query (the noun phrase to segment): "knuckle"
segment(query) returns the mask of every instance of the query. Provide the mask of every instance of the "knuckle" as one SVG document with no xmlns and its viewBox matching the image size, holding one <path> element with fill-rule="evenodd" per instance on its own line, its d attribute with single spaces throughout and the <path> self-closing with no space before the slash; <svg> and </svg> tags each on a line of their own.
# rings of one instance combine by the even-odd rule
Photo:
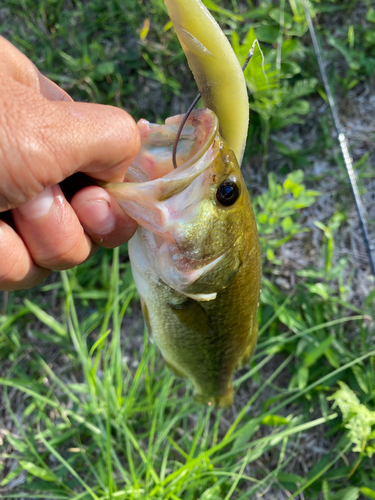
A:
<svg viewBox="0 0 375 500">
<path fill-rule="evenodd" d="M 0 253 L 2 257 L 0 261 L 0 290 L 7 291 L 12 291 L 26 288 L 30 288 L 42 280 L 49 274 L 48 270 L 39 269 L 35 266 L 22 242 L 18 237 L 12 238 L 13 235 L 5 225 L 0 225 Z"/>
<path fill-rule="evenodd" d="M 9 86 L 8 98 L 0 98 L 0 156 L 1 172 L 0 211 L 16 207 L 27 201 L 40 192 L 44 184 L 43 173 L 43 165 L 50 165 L 53 160 L 48 149 L 48 144 L 39 138 L 40 132 L 38 110 L 42 109 L 39 105 L 39 99 L 35 96 L 27 95 L 31 90 L 15 82 L 11 82 Z"/>
<path fill-rule="evenodd" d="M 7 90 L 6 95 L 0 95 L 0 163 L 1 169 L 0 210 L 4 210 L 18 206 L 33 198 L 45 186 L 51 185 L 61 181 L 64 176 L 64 170 L 69 169 L 71 157 L 69 148 L 65 148 L 60 144 L 59 135 L 64 123 L 62 112 L 54 103 L 47 100 L 34 89 L 20 83 L 10 78 L 4 79 L 0 74 L 0 85 L 6 86 Z M 38 79 L 37 75 L 30 71 L 30 79 Z M 55 124 L 59 124 L 59 131 Z"/>
</svg>

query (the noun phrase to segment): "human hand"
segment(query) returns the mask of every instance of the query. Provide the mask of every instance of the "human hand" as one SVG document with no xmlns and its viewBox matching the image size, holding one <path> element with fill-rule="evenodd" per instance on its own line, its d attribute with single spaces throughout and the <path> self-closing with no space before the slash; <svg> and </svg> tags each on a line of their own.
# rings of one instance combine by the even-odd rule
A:
<svg viewBox="0 0 375 500">
<path fill-rule="evenodd" d="M 0 35 L 0 212 L 11 210 L 14 227 L 0 219 L 0 290 L 13 290 L 32 287 L 47 276 L 51 271 L 71 268 L 86 260 L 93 252 L 96 245 L 112 248 L 128 241 L 135 232 L 136 223 L 124 213 L 113 197 L 100 187 L 92 186 L 79 190 L 68 204 L 58 183 L 77 172 L 84 172 L 99 180 L 110 182 L 122 182 L 128 167 L 138 152 L 140 141 L 138 129 L 133 119 L 124 111 L 116 107 L 75 102 L 60 88 L 41 74 L 28 58 Z"/>
</svg>

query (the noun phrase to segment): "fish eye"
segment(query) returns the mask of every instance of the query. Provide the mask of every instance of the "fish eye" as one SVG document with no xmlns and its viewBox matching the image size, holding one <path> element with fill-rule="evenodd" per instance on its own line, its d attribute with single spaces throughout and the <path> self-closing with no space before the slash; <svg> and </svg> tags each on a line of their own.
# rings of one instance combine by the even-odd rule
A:
<svg viewBox="0 0 375 500">
<path fill-rule="evenodd" d="M 216 195 L 218 202 L 222 205 L 226 206 L 230 206 L 235 203 L 239 196 L 239 189 L 237 185 L 233 180 L 227 180 L 221 184 L 217 190 Z"/>
</svg>

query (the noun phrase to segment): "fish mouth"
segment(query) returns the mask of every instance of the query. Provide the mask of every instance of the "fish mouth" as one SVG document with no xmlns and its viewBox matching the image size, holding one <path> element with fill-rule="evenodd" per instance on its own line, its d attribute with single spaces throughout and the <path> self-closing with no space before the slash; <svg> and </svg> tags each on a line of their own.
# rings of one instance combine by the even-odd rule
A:
<svg viewBox="0 0 375 500">
<path fill-rule="evenodd" d="M 132 167 L 143 171 L 147 179 L 154 182 L 157 178 L 165 183 L 171 183 L 179 179 L 181 173 L 188 174 L 187 170 L 199 161 L 212 144 L 219 129 L 218 119 L 213 111 L 206 109 L 199 109 L 192 112 L 185 124 L 178 140 L 176 154 L 176 163 L 180 166 L 175 170 L 172 159 L 172 152 L 179 127 L 186 115 L 179 115 L 167 118 L 164 125 L 154 125 L 142 119 L 138 122 L 141 138 L 141 146 L 139 152 L 133 162 Z"/>
<path fill-rule="evenodd" d="M 191 143 L 186 153 L 184 143 L 181 148 L 185 152 L 184 161 L 177 169 L 173 169 L 172 156 L 172 148 L 177 129 L 183 118 L 182 115 L 166 119 L 166 126 L 157 126 L 145 125 L 143 120 L 141 126 L 145 129 L 141 132 L 142 138 L 143 150 L 136 158 L 130 170 L 130 180 L 154 177 L 156 178 L 143 182 L 108 183 L 102 184 L 108 192 L 112 194 L 128 215 L 134 219 L 140 225 L 151 231 L 162 235 L 166 234 L 165 226 L 168 220 L 168 210 L 162 203 L 182 191 L 209 168 L 212 162 L 218 154 L 221 142 L 218 129 L 218 119 L 212 111 L 207 109 L 200 109 L 192 112 L 187 123 L 193 131 L 188 139 Z M 172 130 L 166 140 L 163 134 L 163 127 L 169 127 L 172 126 Z M 169 153 L 167 161 L 161 160 L 162 167 L 159 168 L 159 157 L 165 158 L 167 143 Z M 146 139 L 145 126 L 151 132 Z M 152 155 L 158 159 L 152 163 L 150 159 Z M 154 148 L 161 143 L 161 148 Z M 166 174 L 159 176 L 166 170 Z M 179 161 L 179 153 L 176 160 Z"/>
</svg>

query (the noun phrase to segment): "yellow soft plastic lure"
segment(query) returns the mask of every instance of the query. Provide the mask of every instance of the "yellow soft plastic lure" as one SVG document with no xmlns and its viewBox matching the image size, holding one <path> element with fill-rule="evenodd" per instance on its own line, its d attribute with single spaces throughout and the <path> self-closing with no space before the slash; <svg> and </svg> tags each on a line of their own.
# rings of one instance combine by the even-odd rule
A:
<svg viewBox="0 0 375 500">
<path fill-rule="evenodd" d="M 249 119 L 249 106 L 246 85 L 241 67 L 228 40 L 212 16 L 200 0 L 164 0 L 173 25 L 186 56 L 206 108 L 213 110 L 219 119 L 219 130 L 229 147 L 235 154 L 239 164 L 241 164 L 247 136 Z"/>
<path fill-rule="evenodd" d="M 177 375 L 189 378 L 194 384 L 197 402 L 211 402 L 220 407 L 231 406 L 233 399 L 232 377 L 234 370 L 247 362 L 255 348 L 257 337 L 257 309 L 259 301 L 261 274 L 260 251 L 255 220 L 250 200 L 239 166 L 245 145 L 248 127 L 248 102 L 245 83 L 241 68 L 224 34 L 199 0 L 164 0 L 201 92 L 206 109 L 195 110 L 190 116 L 182 132 L 177 151 L 178 169 L 173 169 L 172 148 L 182 116 L 170 117 L 164 125 L 154 125 L 142 119 L 138 124 L 141 135 L 141 150 L 127 174 L 127 182 L 123 184 L 104 184 L 105 188 L 117 199 L 127 213 L 138 222 L 139 228 L 129 244 L 129 253 L 134 277 L 141 299 L 144 318 L 150 337 L 159 348 L 167 364 Z"/>
</svg>

